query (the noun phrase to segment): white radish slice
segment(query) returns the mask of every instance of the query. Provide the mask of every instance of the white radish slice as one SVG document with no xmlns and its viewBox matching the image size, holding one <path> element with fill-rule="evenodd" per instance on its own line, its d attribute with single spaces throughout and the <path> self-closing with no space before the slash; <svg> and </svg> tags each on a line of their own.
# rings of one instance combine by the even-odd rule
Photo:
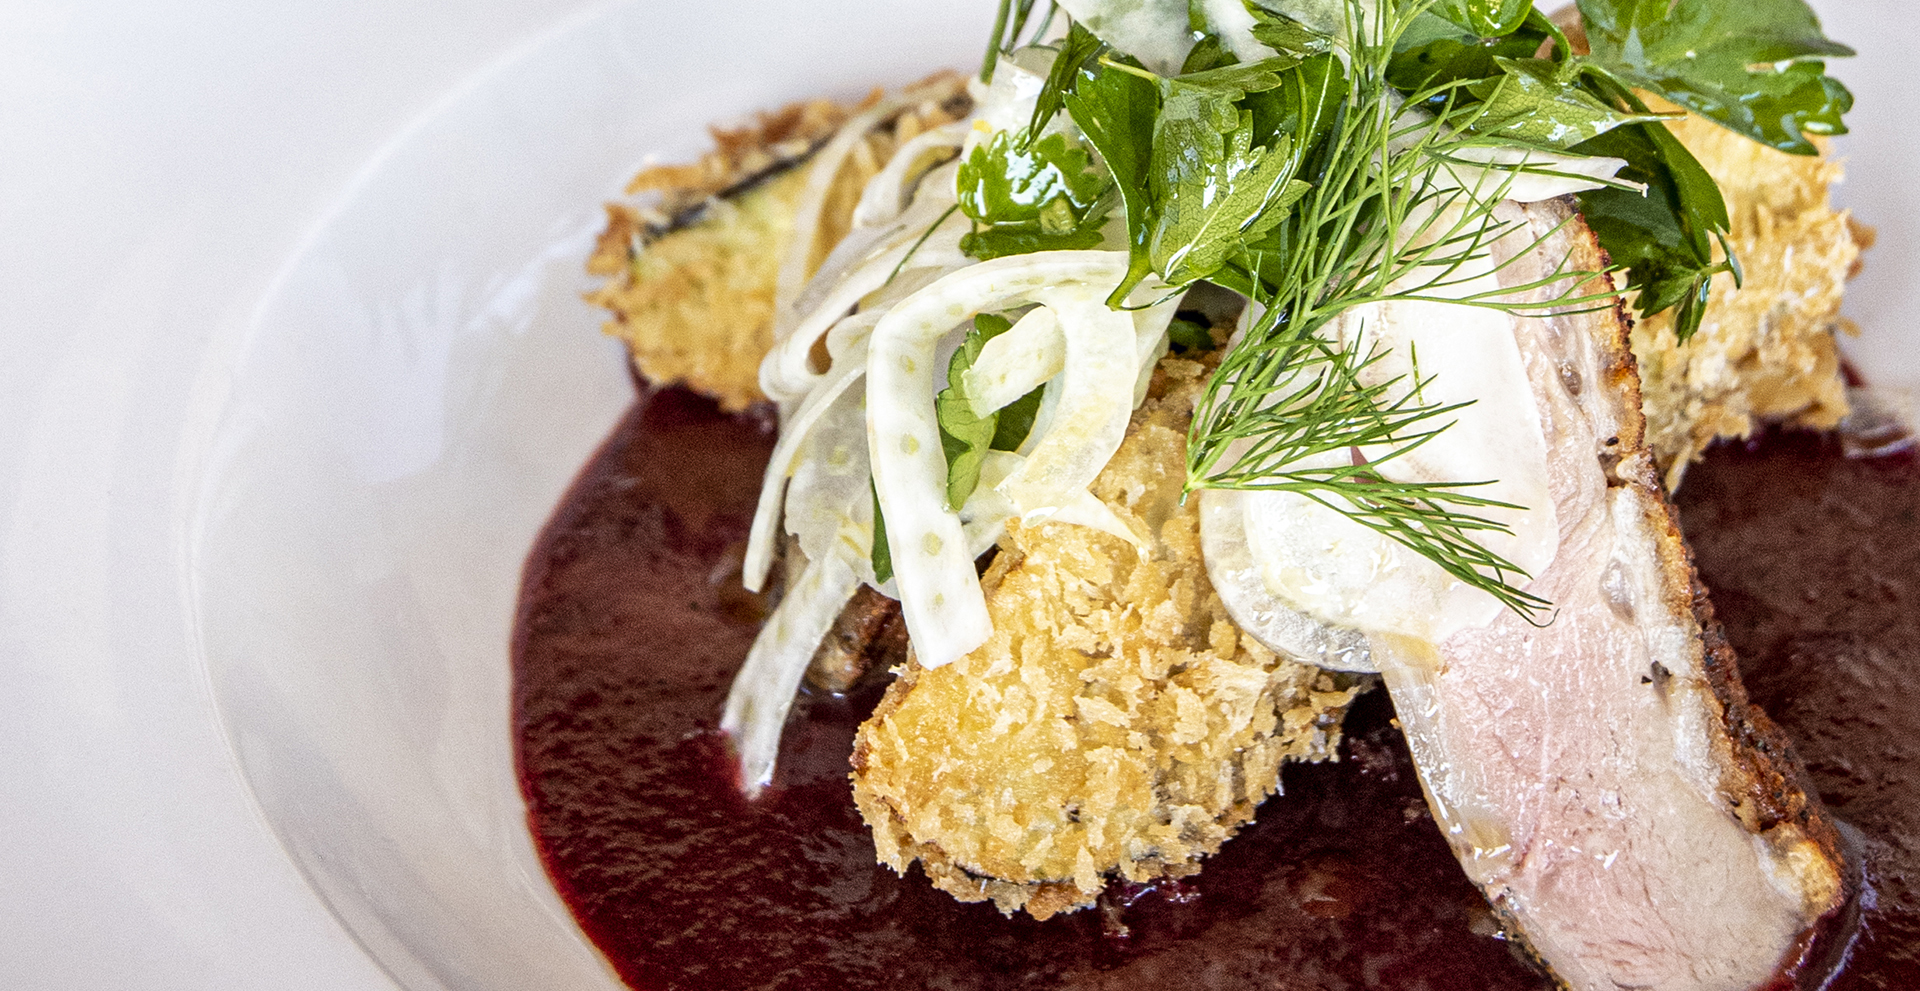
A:
<svg viewBox="0 0 1920 991">
<path fill-rule="evenodd" d="M 1424 380 L 1417 402 L 1424 405 L 1469 404 L 1429 427 L 1449 426 L 1420 446 L 1390 459 L 1386 448 L 1361 450 L 1380 476 L 1397 481 L 1443 483 L 1490 481 L 1470 493 L 1524 508 L 1473 507 L 1464 511 L 1504 525 L 1512 532 L 1474 531 L 1468 537 L 1529 575 L 1540 575 L 1558 552 L 1558 526 L 1548 485 L 1546 442 L 1537 405 L 1514 332 L 1515 317 L 1496 310 L 1442 301 L 1397 298 L 1348 310 L 1324 330 L 1346 349 L 1363 348 L 1381 355 L 1361 376 L 1372 384 L 1399 378 L 1385 400 L 1396 401 Z M 1297 493 L 1273 492 L 1243 496 L 1244 543 L 1258 567 L 1265 589 L 1282 604 L 1325 623 L 1437 642 L 1455 631 L 1487 624 L 1506 607 L 1489 593 L 1455 579 L 1426 557 L 1349 517 L 1342 510 Z M 1483 255 L 1446 271 L 1416 273 L 1402 290 L 1455 299 L 1499 291 L 1493 260 Z M 1317 467 L 1349 464 L 1346 452 L 1332 452 Z M 1509 583 L 1525 583 L 1523 576 L 1508 574 Z M 1435 280 L 1423 288 L 1414 278 Z M 1445 217 L 1430 229 L 1447 228 Z"/>
<path fill-rule="evenodd" d="M 1285 604 L 1270 592 L 1247 541 L 1246 504 L 1272 498 L 1276 493 L 1212 489 L 1199 492 L 1202 552 L 1208 575 L 1234 623 L 1267 647 L 1294 660 L 1333 670 L 1370 673 L 1377 671 L 1370 656 L 1366 635 L 1356 630 L 1327 625 Z"/>
</svg>

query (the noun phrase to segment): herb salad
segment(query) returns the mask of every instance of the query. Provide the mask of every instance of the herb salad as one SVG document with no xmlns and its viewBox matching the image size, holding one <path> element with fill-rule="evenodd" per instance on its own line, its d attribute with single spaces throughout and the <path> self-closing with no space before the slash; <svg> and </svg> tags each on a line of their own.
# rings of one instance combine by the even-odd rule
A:
<svg viewBox="0 0 1920 991">
<path fill-rule="evenodd" d="M 1716 273 L 1740 273 L 1719 188 L 1663 124 L 1680 107 L 1784 152 L 1812 154 L 1807 135 L 1840 134 L 1851 97 L 1822 61 L 1851 51 L 1825 38 L 1802 0 L 1725 5 L 1706 0 L 1584 0 L 1565 28 L 1521 0 L 1196 0 L 1192 3 L 1004 0 L 978 77 L 976 115 L 915 137 L 863 193 L 852 232 L 808 279 L 802 263 L 785 265 L 762 389 L 782 407 L 782 435 L 767 476 L 744 571 L 750 589 L 769 582 L 782 530 L 792 533 L 804 560 L 738 678 L 725 715 L 750 791 L 770 780 L 782 719 L 808 660 L 841 606 L 863 583 L 899 599 L 920 664 L 935 668 L 978 646 L 990 632 L 973 559 L 996 544 L 1008 521 L 1073 523 L 1140 540 L 1086 489 L 1117 446 L 1172 331 L 1193 345 L 1212 343 L 1172 317 L 1183 292 L 1205 281 L 1250 301 L 1201 397 L 1188 435 L 1185 490 L 1238 490 L 1367 530 L 1376 554 L 1418 558 L 1440 586 L 1548 623 L 1553 603 L 1525 588 L 1552 523 L 1534 461 L 1456 455 L 1463 416 L 1499 414 L 1473 382 L 1434 381 L 1444 338 L 1390 345 L 1367 322 L 1386 303 L 1524 317 L 1610 307 L 1623 286 L 1641 317 L 1671 309 L 1683 341 L 1701 324 Z M 1496 205 L 1571 195 L 1614 264 L 1610 270 L 1557 265 L 1521 286 L 1499 284 L 1491 245 L 1518 230 Z M 852 136 L 890 110 L 883 104 L 845 127 Z"/>
</svg>

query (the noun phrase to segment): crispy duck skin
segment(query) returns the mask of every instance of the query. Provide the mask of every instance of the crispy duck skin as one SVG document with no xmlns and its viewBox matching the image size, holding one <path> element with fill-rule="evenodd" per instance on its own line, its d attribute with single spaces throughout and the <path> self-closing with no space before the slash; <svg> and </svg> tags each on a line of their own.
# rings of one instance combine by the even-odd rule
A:
<svg viewBox="0 0 1920 991">
<path fill-rule="evenodd" d="M 1552 496 L 1559 524 L 1558 556 L 1528 587 L 1554 603 L 1539 627 L 1512 613 L 1433 645 L 1375 636 L 1373 645 L 1435 814 L 1465 868 L 1517 936 L 1566 987 L 1582 991 L 1627 988 L 1742 991 L 1763 986 L 1802 952 L 1806 934 L 1848 896 L 1838 836 L 1785 736 L 1746 698 L 1733 653 L 1718 628 L 1646 444 L 1639 386 L 1625 312 L 1616 308 L 1513 322 L 1547 436 Z M 1605 254 L 1563 201 L 1500 210 L 1527 226 L 1495 248 L 1505 258 L 1544 238 L 1501 275 L 1510 284 L 1525 284 L 1563 256 L 1575 271 L 1604 269 Z"/>
</svg>

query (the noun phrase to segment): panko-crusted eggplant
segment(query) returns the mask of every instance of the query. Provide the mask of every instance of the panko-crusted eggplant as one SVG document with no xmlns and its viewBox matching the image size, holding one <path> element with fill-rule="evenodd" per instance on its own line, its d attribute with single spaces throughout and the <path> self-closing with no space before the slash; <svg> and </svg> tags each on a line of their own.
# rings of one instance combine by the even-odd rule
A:
<svg viewBox="0 0 1920 991">
<path fill-rule="evenodd" d="M 1056 523 L 1012 527 L 984 579 L 996 632 L 986 644 L 952 664 L 930 670 L 910 661 L 855 740 L 855 802 L 873 829 L 881 859 L 902 872 L 917 858 L 935 885 L 966 901 L 991 900 L 1007 914 L 1021 908 L 1039 919 L 1092 904 L 1111 877 L 1137 882 L 1191 874 L 1276 791 L 1282 761 L 1331 758 L 1346 706 L 1365 682 L 1280 657 L 1234 626 L 1200 561 L 1198 503 L 1181 504 L 1186 427 L 1208 366 L 1179 357 L 1162 360 L 1150 394 L 1092 491 L 1141 539 L 1135 544 L 1090 528 Z"/>
<path fill-rule="evenodd" d="M 759 364 L 772 344 L 775 306 L 782 293 L 782 270 L 796 236 L 808 236 L 813 248 L 804 258 L 805 270 L 786 274 L 790 283 L 804 278 L 845 234 L 861 191 L 900 146 L 927 131 L 964 116 L 970 104 L 960 77 L 942 73 L 890 97 L 877 90 L 857 105 L 822 100 L 798 102 L 733 129 L 713 128 L 716 149 L 692 164 L 652 166 L 640 172 L 627 187 L 635 202 L 607 204 L 608 222 L 587 265 L 590 274 L 609 277 L 587 300 L 611 312 L 604 331 L 626 342 L 638 373 L 654 385 L 684 385 L 718 399 L 726 410 L 739 410 L 764 398 L 758 383 Z M 815 168 L 817 156 L 826 153 L 830 175 Z M 834 142 L 850 125 L 860 132 Z"/>
<path fill-rule="evenodd" d="M 1819 155 L 1795 155 L 1755 142 L 1705 117 L 1690 114 L 1664 124 L 1720 187 L 1730 219 L 1726 245 L 1740 262 L 1740 274 L 1722 272 L 1712 279 L 1713 304 L 1690 339 L 1682 343 L 1671 311 L 1661 311 L 1633 323 L 1630 337 L 1639 372 L 1648 443 L 1669 492 L 1678 489 L 1687 466 L 1718 438 L 1747 438 L 1758 425 L 1778 421 L 1810 429 L 1832 429 L 1849 411 L 1836 334 L 1852 327 L 1839 313 L 1845 283 L 1859 271 L 1862 252 L 1873 244 L 1874 231 L 1830 203 L 1830 188 L 1844 177 L 1844 163 L 1830 156 L 1831 143 L 1821 135 L 1808 137 Z M 1551 16 L 1581 56 L 1591 52 L 1578 9 L 1568 4 Z M 1649 99 L 1663 110 L 1679 109 L 1655 96 Z"/>
<path fill-rule="evenodd" d="M 1715 277 L 1714 301 L 1696 334 L 1683 345 L 1677 340 L 1671 314 L 1661 313 L 1635 323 L 1630 338 L 1640 371 L 1650 447 L 1669 490 L 1678 489 L 1687 466 L 1718 438 L 1745 438 L 1763 423 L 1780 422 L 1811 429 L 1833 429 L 1849 411 L 1836 334 L 1851 327 L 1839 313 L 1845 283 L 1856 272 L 1874 233 L 1830 204 L 1829 188 L 1843 178 L 1844 164 L 1834 158 L 1794 156 L 1764 147 L 1695 116 L 1667 125 L 1716 179 L 1726 197 L 1731 223 L 1728 242 L 1743 267 L 1740 286 L 1729 272 Z"/>
</svg>

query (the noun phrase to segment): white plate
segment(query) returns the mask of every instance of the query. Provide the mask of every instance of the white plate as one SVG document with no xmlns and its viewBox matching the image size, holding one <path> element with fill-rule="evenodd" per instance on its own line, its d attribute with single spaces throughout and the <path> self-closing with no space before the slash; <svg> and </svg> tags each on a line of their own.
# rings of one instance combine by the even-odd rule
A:
<svg viewBox="0 0 1920 991">
<path fill-rule="evenodd" d="M 617 349 L 597 334 L 577 267 L 604 200 L 648 153 L 676 158 L 699 149 L 705 123 L 818 92 L 842 95 L 973 60 L 991 17 L 988 3 L 618 4 L 579 15 L 442 99 L 372 161 L 270 286 L 260 258 L 283 257 L 292 208 L 270 206 L 289 187 L 310 196 L 338 187 L 366 139 L 554 13 L 552 5 L 492 0 L 450 16 L 418 13 L 432 6 L 298 4 L 270 17 L 166 10 L 182 23 L 117 4 L 79 20 L 90 34 L 47 12 L 5 35 L 29 55 L 0 103 L 34 138 L 62 144 L 60 192 L 73 202 L 148 183 L 139 211 L 60 214 L 27 201 L 43 183 L 34 163 L 0 166 L 10 215 L 42 219 L 6 240 L 0 297 L 19 303 L 0 380 L 0 535 L 0 795 L 0 923 L 23 939 L 0 939 L 0 987 L 374 987 L 385 982 L 297 901 L 307 897 L 241 803 L 248 789 L 298 870 L 387 972 L 409 989 L 616 986 L 559 906 L 532 857 L 510 764 L 505 647 L 521 559 L 539 522 L 630 395 Z M 1920 152 L 1903 119 L 1920 91 L 1905 69 L 1916 36 L 1896 0 L 1827 3 L 1829 32 L 1863 51 L 1838 71 L 1856 90 L 1851 182 L 1839 196 L 1883 232 L 1847 307 L 1867 333 L 1851 350 L 1877 380 L 1920 385 L 1920 336 L 1907 329 L 1901 304 L 1920 271 L 1912 187 Z M 217 693 L 245 786 L 225 766 L 208 695 Z M 161 86 L 162 97 L 106 100 L 119 114 L 90 111 L 102 92 Z M 71 233 L 115 229 L 137 250 L 116 254 Z M 166 52 L 160 73 L 114 30 Z M 319 95 L 253 96 L 270 85 L 315 86 Z M 134 159 L 87 154 L 86 139 Z"/>
<path fill-rule="evenodd" d="M 266 816 L 307 878 L 379 961 L 408 989 L 617 988 L 554 894 L 531 847 L 512 761 L 507 647 L 521 561 L 559 494 L 633 395 L 618 345 L 598 333 L 581 266 L 610 198 L 645 157 L 686 158 L 705 147 L 705 125 L 809 94 L 856 96 L 875 83 L 898 85 L 974 55 L 984 21 L 975 7 L 840 5 L 830 11 L 713 9 L 697 20 L 638 2 L 577 22 L 446 102 L 384 155 L 274 286 L 237 354 L 220 360 L 233 371 L 192 482 L 198 507 L 186 537 L 205 657 L 235 751 Z"/>
</svg>

